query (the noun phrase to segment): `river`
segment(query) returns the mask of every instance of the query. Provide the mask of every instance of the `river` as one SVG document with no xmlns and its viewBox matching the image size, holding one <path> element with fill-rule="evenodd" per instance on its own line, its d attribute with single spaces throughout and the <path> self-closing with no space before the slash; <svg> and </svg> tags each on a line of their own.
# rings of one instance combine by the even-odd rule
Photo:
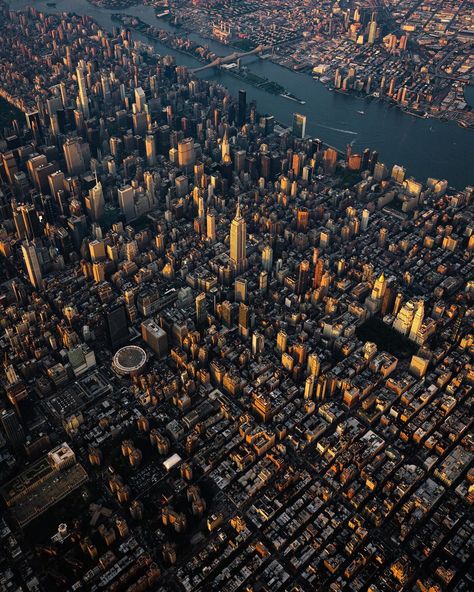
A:
<svg viewBox="0 0 474 592">
<path fill-rule="evenodd" d="M 234 95 L 242 88 L 247 91 L 248 100 L 256 100 L 259 112 L 273 114 L 277 120 L 289 125 L 294 111 L 305 114 L 307 118 L 307 133 L 341 149 L 351 142 L 354 151 L 362 151 L 366 146 L 378 151 L 381 160 L 389 166 L 400 164 L 407 168 L 407 173 L 424 182 L 428 176 L 447 179 L 451 185 L 460 188 L 474 183 L 474 131 L 462 128 L 454 123 L 443 122 L 433 119 L 421 119 L 405 114 L 383 102 L 332 92 L 308 75 L 291 71 L 269 61 L 252 56 L 242 60 L 256 74 L 278 83 L 299 98 L 306 101 L 305 105 L 267 93 L 221 70 L 209 69 L 197 75 L 224 84 Z M 58 0 L 55 7 L 48 7 L 45 1 L 9 0 L 10 8 L 19 9 L 32 4 L 38 9 L 45 12 L 66 11 L 89 15 L 107 30 L 119 25 L 111 20 L 112 12 L 121 12 L 139 17 L 142 21 L 170 30 L 175 28 L 166 21 L 155 17 L 153 7 L 140 5 L 111 11 L 91 5 L 87 0 Z M 159 53 L 173 55 L 178 63 L 192 68 L 202 66 L 196 59 L 173 50 L 158 42 L 154 42 L 134 31 L 133 36 L 153 45 Z M 191 39 L 207 45 L 218 55 L 225 55 L 234 51 L 219 42 L 205 39 L 196 34 L 190 34 Z M 470 104 L 474 106 L 474 88 L 470 87 L 466 94 Z M 176 30 L 178 34 L 185 35 L 184 31 Z"/>
</svg>

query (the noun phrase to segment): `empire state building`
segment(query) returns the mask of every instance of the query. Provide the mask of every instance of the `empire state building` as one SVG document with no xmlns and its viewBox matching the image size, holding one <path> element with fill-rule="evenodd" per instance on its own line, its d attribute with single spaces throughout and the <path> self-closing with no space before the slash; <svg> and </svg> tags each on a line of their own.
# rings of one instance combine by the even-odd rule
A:
<svg viewBox="0 0 474 592">
<path fill-rule="evenodd" d="M 230 233 L 230 256 L 232 264 L 238 274 L 245 270 L 246 264 L 246 224 L 240 210 L 240 202 L 237 206 L 236 214 L 231 224 Z"/>
</svg>

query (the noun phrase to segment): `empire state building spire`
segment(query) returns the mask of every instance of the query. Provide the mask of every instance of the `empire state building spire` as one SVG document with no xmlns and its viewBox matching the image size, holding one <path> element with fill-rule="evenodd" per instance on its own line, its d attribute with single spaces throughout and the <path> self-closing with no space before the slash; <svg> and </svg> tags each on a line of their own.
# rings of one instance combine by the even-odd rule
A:
<svg viewBox="0 0 474 592">
<path fill-rule="evenodd" d="M 238 202 L 235 216 L 231 224 L 230 233 L 230 258 L 233 266 L 238 274 L 245 270 L 246 264 L 246 225 L 245 220 L 241 214 L 240 201 Z"/>
<path fill-rule="evenodd" d="M 89 119 L 90 115 L 88 98 L 87 93 L 87 88 L 84 73 L 83 64 L 81 63 L 76 70 L 76 74 L 79 90 L 79 99 L 81 107 L 85 120 Z"/>
</svg>

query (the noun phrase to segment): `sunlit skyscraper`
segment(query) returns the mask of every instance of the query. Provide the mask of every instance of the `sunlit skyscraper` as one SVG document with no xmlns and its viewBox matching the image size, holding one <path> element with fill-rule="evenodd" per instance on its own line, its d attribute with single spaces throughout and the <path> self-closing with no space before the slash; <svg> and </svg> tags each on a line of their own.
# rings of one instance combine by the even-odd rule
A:
<svg viewBox="0 0 474 592">
<path fill-rule="evenodd" d="M 221 146 L 221 151 L 222 161 L 225 161 L 227 156 L 230 157 L 230 145 L 228 139 L 227 126 L 225 129 L 224 135 Z"/>
<path fill-rule="evenodd" d="M 35 244 L 29 241 L 25 241 L 22 246 L 22 251 L 26 267 L 31 284 L 36 288 L 40 289 L 42 286 L 42 275 L 41 266 L 38 257 Z"/>
<path fill-rule="evenodd" d="M 306 120 L 307 120 L 306 116 L 298 113 L 294 113 L 293 115 L 292 128 L 292 132 L 294 136 L 301 139 L 305 137 L 306 131 Z"/>
<path fill-rule="evenodd" d="M 206 231 L 207 237 L 213 243 L 216 239 L 216 222 L 215 217 L 216 219 L 214 212 L 208 212 L 206 221 L 207 221 Z"/>
<path fill-rule="evenodd" d="M 77 66 L 76 73 L 79 90 L 79 99 L 84 118 L 86 120 L 90 118 L 90 113 L 87 92 L 87 88 L 85 79 L 83 66 Z"/>
<path fill-rule="evenodd" d="M 372 45 L 375 41 L 377 36 L 377 23 L 375 19 L 373 13 L 372 16 L 369 26 L 368 33 L 368 43 Z"/>
<path fill-rule="evenodd" d="M 103 190 L 101 182 L 96 180 L 95 186 L 90 190 L 89 197 L 89 204 L 90 206 L 89 211 L 91 218 L 94 222 L 101 220 L 104 214 L 105 203 L 104 199 Z"/>
<path fill-rule="evenodd" d="M 182 140 L 178 143 L 178 165 L 188 171 L 192 170 L 195 160 L 194 142 L 193 138 L 188 137 Z"/>
<path fill-rule="evenodd" d="M 207 317 L 207 307 L 206 296 L 204 291 L 197 296 L 195 300 L 196 316 L 196 321 L 198 326 L 202 326 L 205 322 Z"/>
<path fill-rule="evenodd" d="M 264 270 L 268 272 L 270 272 L 272 268 L 273 262 L 273 252 L 272 248 L 268 245 L 266 245 L 263 250 L 262 253 L 262 265 Z"/>
<path fill-rule="evenodd" d="M 237 206 L 236 214 L 231 224 L 230 235 L 230 257 L 233 265 L 237 273 L 240 273 L 244 270 L 246 261 L 246 225 L 245 220 L 242 215 L 239 202 Z"/>
</svg>

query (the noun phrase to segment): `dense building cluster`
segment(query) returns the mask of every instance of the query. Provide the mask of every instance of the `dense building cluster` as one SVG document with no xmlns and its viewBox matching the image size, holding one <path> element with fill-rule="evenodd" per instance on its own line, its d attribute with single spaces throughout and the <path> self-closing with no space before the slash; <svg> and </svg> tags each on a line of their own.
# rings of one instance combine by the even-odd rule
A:
<svg viewBox="0 0 474 592">
<path fill-rule="evenodd" d="M 201 34 L 238 47 L 249 49 L 262 45 L 271 47 L 274 61 L 289 68 L 311 73 L 325 84 L 339 92 L 352 92 L 388 102 L 414 115 L 436 117 L 456 121 L 467 127 L 474 126 L 474 118 L 464 95 L 464 86 L 472 81 L 474 73 L 473 31 L 474 17 L 471 3 L 460 0 L 393 0 L 389 3 L 376 0 L 350 0 L 346 1 L 324 0 L 316 2 L 275 0 L 231 2 L 211 0 L 179 0 L 171 6 L 171 13 L 193 31 L 198 30 Z M 103 0 L 103 4 L 113 6 L 113 0 Z M 151 2 L 162 10 L 161 2 Z"/>
<path fill-rule="evenodd" d="M 193 78 L 188 71 L 133 40 L 129 31 L 104 32 L 90 18 L 1 8 L 0 69 L 8 84 L 4 95 L 24 111 L 0 139 L 0 491 L 4 511 L 0 520 L 0 586 L 1 590 L 220 591 L 467 591 L 474 587 L 470 563 L 474 544 L 472 403 L 473 399 L 474 187 L 457 190 L 435 177 L 421 182 L 407 176 L 402 165 L 387 169 L 375 151 L 341 153 L 305 135 L 305 118 L 295 113 L 293 130 L 286 129 L 248 102 L 244 90 L 235 98 L 217 84 Z M 31 75 L 7 60 L 12 49 Z"/>
</svg>

